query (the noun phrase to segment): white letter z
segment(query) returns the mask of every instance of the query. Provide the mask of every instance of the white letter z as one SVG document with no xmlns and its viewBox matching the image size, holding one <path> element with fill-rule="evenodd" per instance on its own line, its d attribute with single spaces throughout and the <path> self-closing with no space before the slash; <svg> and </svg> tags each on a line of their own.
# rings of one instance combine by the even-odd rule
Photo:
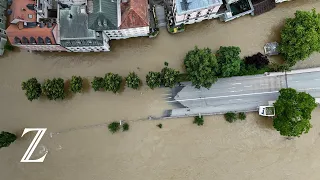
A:
<svg viewBox="0 0 320 180">
<path fill-rule="evenodd" d="M 34 138 L 20 162 L 43 162 L 47 154 L 47 151 L 46 154 L 44 156 L 38 159 L 34 160 L 30 160 L 30 158 L 38 144 L 42 138 L 45 133 L 47 129 L 48 128 L 25 128 L 23 133 L 21 137 L 22 137 L 27 133 L 31 131 L 37 131 L 37 133 Z"/>
</svg>

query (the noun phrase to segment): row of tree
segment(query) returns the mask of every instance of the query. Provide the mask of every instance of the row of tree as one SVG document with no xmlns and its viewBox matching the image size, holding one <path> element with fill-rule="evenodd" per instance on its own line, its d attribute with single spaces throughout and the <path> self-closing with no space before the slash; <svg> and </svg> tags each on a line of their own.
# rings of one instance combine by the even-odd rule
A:
<svg viewBox="0 0 320 180">
<path fill-rule="evenodd" d="M 184 60 L 186 71 L 188 78 L 196 88 L 204 87 L 209 88 L 216 82 L 218 78 L 222 78 L 226 77 L 259 74 L 266 72 L 271 70 L 269 66 L 269 62 L 268 58 L 264 55 L 260 53 L 241 59 L 240 56 L 241 51 L 239 47 L 230 46 L 228 47 L 222 47 L 214 54 L 211 49 L 207 48 L 200 49 L 196 47 L 192 50 L 188 52 Z"/>
</svg>

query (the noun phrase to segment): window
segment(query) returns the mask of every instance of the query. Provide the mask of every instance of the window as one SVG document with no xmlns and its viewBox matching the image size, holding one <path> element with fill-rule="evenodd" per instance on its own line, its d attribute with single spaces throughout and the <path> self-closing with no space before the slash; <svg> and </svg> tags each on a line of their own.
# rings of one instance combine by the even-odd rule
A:
<svg viewBox="0 0 320 180">
<path fill-rule="evenodd" d="M 0 22 L 2 22 L 2 19 L 0 19 Z"/>
</svg>

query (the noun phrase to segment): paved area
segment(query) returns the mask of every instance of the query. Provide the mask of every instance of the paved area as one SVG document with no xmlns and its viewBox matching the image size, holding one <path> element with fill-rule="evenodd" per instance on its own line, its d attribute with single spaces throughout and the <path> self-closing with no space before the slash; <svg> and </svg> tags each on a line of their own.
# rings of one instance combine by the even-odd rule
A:
<svg viewBox="0 0 320 180">
<path fill-rule="evenodd" d="M 279 95 L 278 91 L 282 88 L 290 87 L 295 89 L 309 93 L 316 98 L 320 98 L 320 69 L 319 71 L 305 72 L 291 71 L 286 77 L 284 73 L 278 73 L 277 75 L 263 76 L 265 75 L 252 76 L 236 77 L 219 79 L 210 89 L 203 88 L 197 89 L 193 88 L 190 83 L 185 83 L 183 89 L 176 91 L 173 95 L 174 99 L 167 101 L 174 104 L 179 104 L 181 108 L 174 109 L 168 113 L 172 116 L 182 116 L 200 114 L 215 114 L 224 113 L 230 111 L 253 111 L 257 110 L 258 106 L 264 105 L 268 105 L 268 101 L 275 101 Z"/>
<path fill-rule="evenodd" d="M 156 5 L 155 9 L 158 21 L 158 26 L 160 27 L 164 27 L 166 26 L 166 22 L 165 15 L 164 6 L 160 5 Z"/>
</svg>

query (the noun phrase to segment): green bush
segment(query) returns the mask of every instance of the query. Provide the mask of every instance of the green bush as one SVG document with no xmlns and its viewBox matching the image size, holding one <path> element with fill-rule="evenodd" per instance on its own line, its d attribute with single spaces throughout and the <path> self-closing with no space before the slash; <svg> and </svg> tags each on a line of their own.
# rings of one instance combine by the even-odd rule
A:
<svg viewBox="0 0 320 180">
<path fill-rule="evenodd" d="M 0 134 L 0 149 L 4 147 L 7 147 L 17 139 L 17 136 L 11 133 L 2 131 Z"/>
<path fill-rule="evenodd" d="M 82 91 L 83 81 L 81 77 L 79 76 L 72 76 L 72 78 L 70 82 L 70 88 L 71 92 L 76 93 L 80 93 Z"/>
<path fill-rule="evenodd" d="M 228 121 L 230 123 L 234 122 L 238 119 L 237 118 L 236 114 L 232 112 L 227 112 L 229 113 L 224 114 L 224 116 L 227 122 Z"/>
<path fill-rule="evenodd" d="M 32 78 L 24 82 L 22 82 L 21 87 L 22 85 L 22 90 L 25 90 L 26 91 L 25 94 L 26 95 L 28 100 L 31 101 L 35 99 L 38 99 L 41 95 L 42 91 L 41 90 L 41 85 L 37 80 L 36 78 Z"/>
<path fill-rule="evenodd" d="M 109 124 L 108 127 L 109 131 L 112 133 L 114 133 L 120 130 L 120 123 L 118 122 L 113 122 Z"/>
<path fill-rule="evenodd" d="M 114 93 L 116 93 L 120 90 L 121 86 L 122 78 L 120 75 L 112 73 L 108 73 L 105 75 L 104 82 L 104 86 L 106 91 L 110 91 Z"/>
<path fill-rule="evenodd" d="M 146 82 L 148 86 L 152 89 L 157 88 L 155 87 L 160 87 L 161 85 L 161 73 L 159 72 L 154 72 L 151 71 L 147 74 L 146 78 Z"/>
<path fill-rule="evenodd" d="M 193 118 L 195 119 L 194 120 L 193 123 L 199 125 L 197 126 L 202 126 L 204 124 L 204 120 L 203 116 L 197 116 Z"/>
<path fill-rule="evenodd" d="M 5 50 L 12 51 L 14 50 L 14 46 L 10 45 L 12 44 L 6 43 L 4 47 Z"/>
<path fill-rule="evenodd" d="M 161 129 L 162 128 L 162 124 L 161 123 L 156 126 L 159 127 Z"/>
<path fill-rule="evenodd" d="M 244 112 L 240 112 L 238 115 L 238 118 L 241 120 L 245 120 L 246 118 L 246 114 Z"/>
<path fill-rule="evenodd" d="M 104 79 L 101 77 L 97 77 L 95 76 L 92 82 L 91 81 L 92 87 L 94 90 L 94 91 L 98 91 L 102 89 L 103 87 L 104 89 Z"/>
<path fill-rule="evenodd" d="M 129 124 L 127 123 L 125 123 L 122 125 L 123 131 L 128 131 L 129 129 Z"/>
<path fill-rule="evenodd" d="M 55 78 L 51 80 L 50 79 L 46 80 L 42 86 L 42 90 L 43 94 L 47 96 L 49 100 L 51 100 L 64 99 L 65 97 L 64 84 L 64 80 L 61 78 Z"/>
<path fill-rule="evenodd" d="M 128 76 L 126 78 L 126 83 L 127 87 L 134 89 L 138 89 L 140 87 L 141 83 L 141 81 L 137 74 L 134 72 L 130 72 Z"/>
</svg>

